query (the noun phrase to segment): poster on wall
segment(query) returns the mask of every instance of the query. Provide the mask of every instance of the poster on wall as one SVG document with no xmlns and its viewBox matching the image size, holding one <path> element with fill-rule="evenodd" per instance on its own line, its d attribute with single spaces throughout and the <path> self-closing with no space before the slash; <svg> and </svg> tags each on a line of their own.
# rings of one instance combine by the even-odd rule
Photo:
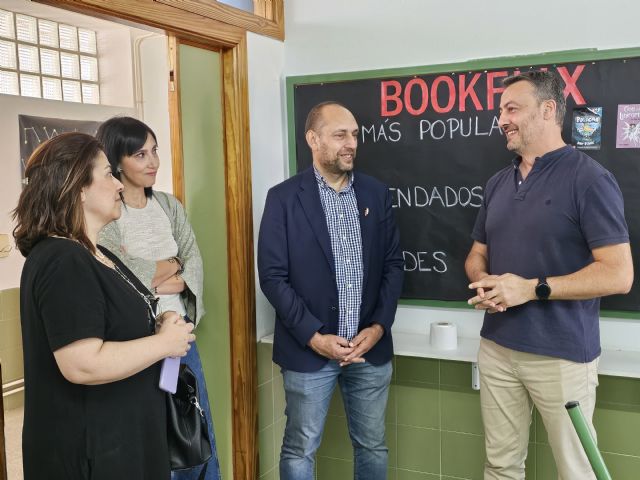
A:
<svg viewBox="0 0 640 480">
<path fill-rule="evenodd" d="M 26 167 L 26 163 L 30 156 L 37 147 L 41 143 L 60 134 L 68 132 L 80 132 L 95 135 L 101 122 L 95 121 L 73 120 L 32 116 L 26 115 L 19 115 L 20 156 L 21 178 L 24 184 L 24 172 Z"/>
<path fill-rule="evenodd" d="M 573 109 L 572 143 L 578 148 L 585 150 L 599 150 L 601 146 L 602 122 L 602 107 L 582 107 Z"/>
<path fill-rule="evenodd" d="M 618 105 L 618 112 L 616 138 L 616 148 L 640 148 L 640 104 L 625 104 L 623 105 Z"/>
</svg>

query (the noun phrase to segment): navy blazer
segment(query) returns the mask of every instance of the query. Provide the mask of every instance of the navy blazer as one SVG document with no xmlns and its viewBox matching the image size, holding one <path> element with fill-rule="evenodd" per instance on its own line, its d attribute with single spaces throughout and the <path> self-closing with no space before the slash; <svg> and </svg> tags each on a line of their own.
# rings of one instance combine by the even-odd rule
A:
<svg viewBox="0 0 640 480">
<path fill-rule="evenodd" d="M 313 168 L 310 168 L 271 188 L 268 193 L 260 228 L 258 244 L 258 267 L 261 289 L 276 311 L 273 356 L 273 361 L 285 369 L 303 372 L 317 371 L 329 360 L 316 353 L 307 344 L 316 331 L 322 334 L 337 334 L 339 315 L 338 294 L 335 277 L 335 266 L 328 229 Z M 364 357 L 373 364 L 383 364 L 392 358 L 393 350 L 391 330 L 403 281 L 403 259 L 399 245 L 399 234 L 392 209 L 391 196 L 388 187 L 371 177 L 356 171 L 353 184 L 357 200 L 362 240 L 363 286 L 358 332 L 374 323 L 382 324 L 385 332 L 381 339 Z"/>
</svg>

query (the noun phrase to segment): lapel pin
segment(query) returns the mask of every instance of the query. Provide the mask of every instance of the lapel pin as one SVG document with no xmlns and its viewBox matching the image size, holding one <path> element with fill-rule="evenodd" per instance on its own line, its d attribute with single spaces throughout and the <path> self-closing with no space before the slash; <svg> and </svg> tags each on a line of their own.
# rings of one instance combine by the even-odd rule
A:
<svg viewBox="0 0 640 480">
<path fill-rule="evenodd" d="M 369 209 L 368 207 L 364 209 L 364 216 L 366 217 L 369 213 Z"/>
</svg>

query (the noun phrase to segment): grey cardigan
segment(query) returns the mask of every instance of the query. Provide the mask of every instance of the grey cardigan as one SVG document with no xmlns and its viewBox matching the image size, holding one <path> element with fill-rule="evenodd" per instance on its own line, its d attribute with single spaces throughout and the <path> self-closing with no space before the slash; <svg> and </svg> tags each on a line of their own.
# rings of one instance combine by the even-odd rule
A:
<svg viewBox="0 0 640 480">
<path fill-rule="evenodd" d="M 181 294 L 188 316 L 197 324 L 205 313 L 202 297 L 203 291 L 203 264 L 199 249 L 194 234 L 183 207 L 175 197 L 165 192 L 153 191 L 153 196 L 165 212 L 170 221 L 174 238 L 178 246 L 178 256 L 184 261 L 184 271 L 181 276 L 187 287 Z M 115 221 L 105 226 L 99 234 L 98 243 L 108 249 L 120 258 L 123 263 L 136 275 L 145 286 L 151 290 L 151 282 L 156 271 L 156 262 L 128 255 L 125 247 L 122 243 L 121 231 Z"/>
</svg>

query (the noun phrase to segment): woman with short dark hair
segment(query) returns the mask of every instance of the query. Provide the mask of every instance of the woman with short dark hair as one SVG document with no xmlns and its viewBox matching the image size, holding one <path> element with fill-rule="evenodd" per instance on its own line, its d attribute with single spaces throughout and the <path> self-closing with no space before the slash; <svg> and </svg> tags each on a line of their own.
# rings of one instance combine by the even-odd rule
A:
<svg viewBox="0 0 640 480">
<path fill-rule="evenodd" d="M 153 190 L 159 165 L 157 137 L 148 125 L 132 117 L 114 117 L 104 122 L 98 130 L 97 137 L 105 147 L 105 152 L 117 178 L 123 183 L 124 189 L 122 193 L 123 202 L 122 217 L 103 228 L 99 237 L 99 243 L 112 251 L 137 275 L 147 288 L 158 295 L 160 310 L 175 310 L 197 325 L 205 313 L 202 297 L 203 291 L 203 265 L 196 239 L 183 207 L 175 197 L 167 193 Z M 199 401 L 207 421 L 213 457 L 204 465 L 172 472 L 172 480 L 218 480 L 220 475 L 208 397 L 202 365 L 195 342 L 192 348 L 182 362 L 187 364 L 195 374 L 198 384 Z"/>
<path fill-rule="evenodd" d="M 160 360 L 168 356 L 185 356 L 195 338 L 191 331 L 193 327 L 173 312 L 165 316 L 157 332 L 153 310 L 153 296 L 118 258 L 106 249 L 96 246 L 98 233 L 102 227 L 120 216 L 122 184 L 113 177 L 110 165 L 98 142 L 91 136 L 79 133 L 67 133 L 53 138 L 39 146 L 28 161 L 25 172 L 27 181 L 14 211 L 16 244 L 26 259 L 21 277 L 20 300 L 25 372 L 25 412 L 23 432 L 23 467 L 25 480 L 110 480 L 118 478 L 156 480 L 170 478 L 164 393 L 158 387 Z"/>
</svg>

